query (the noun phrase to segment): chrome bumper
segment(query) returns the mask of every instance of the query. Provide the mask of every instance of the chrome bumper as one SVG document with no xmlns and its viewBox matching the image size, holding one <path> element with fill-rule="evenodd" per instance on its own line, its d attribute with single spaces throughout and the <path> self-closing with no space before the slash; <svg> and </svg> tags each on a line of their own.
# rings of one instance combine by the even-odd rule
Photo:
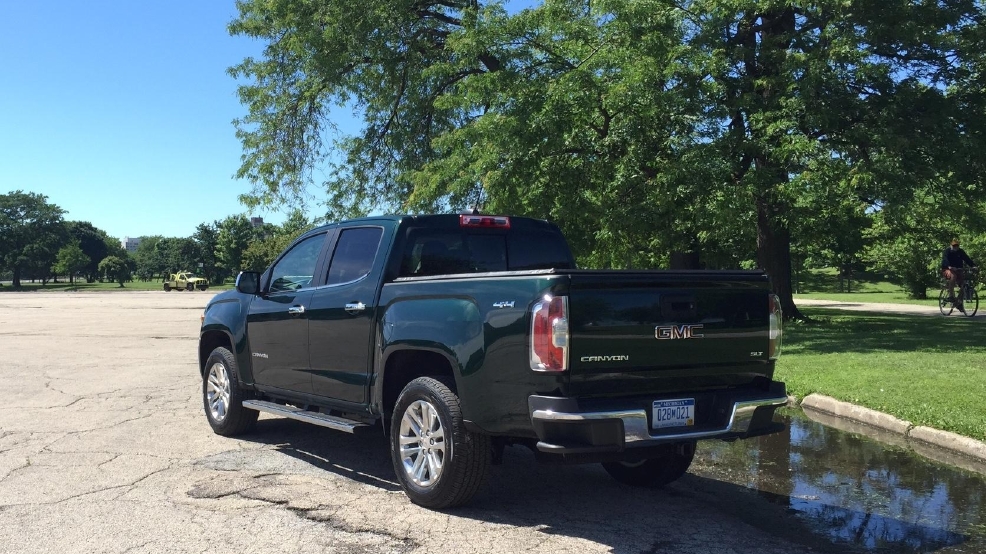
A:
<svg viewBox="0 0 986 554">
<path fill-rule="evenodd" d="M 732 403 L 732 410 L 724 427 L 710 429 L 706 427 L 689 431 L 664 432 L 660 430 L 652 434 L 646 409 L 635 409 L 604 411 L 561 411 L 549 409 L 533 409 L 537 403 L 534 399 L 543 397 L 531 397 L 531 418 L 535 429 L 544 429 L 547 425 L 563 428 L 570 426 L 591 425 L 599 423 L 621 421 L 623 430 L 622 444 L 618 448 L 646 446 L 678 441 L 720 438 L 741 438 L 751 432 L 750 426 L 756 411 L 761 408 L 768 408 L 772 414 L 774 409 L 787 404 L 787 395 L 763 398 L 738 400 Z M 556 441 L 543 442 L 546 437 L 540 437 L 542 441 L 537 445 L 541 451 L 563 451 L 571 449 L 563 445 L 551 444 Z M 596 448 L 578 448 L 578 450 L 592 450 Z M 756 429 L 756 434 L 761 434 L 760 429 Z"/>
</svg>

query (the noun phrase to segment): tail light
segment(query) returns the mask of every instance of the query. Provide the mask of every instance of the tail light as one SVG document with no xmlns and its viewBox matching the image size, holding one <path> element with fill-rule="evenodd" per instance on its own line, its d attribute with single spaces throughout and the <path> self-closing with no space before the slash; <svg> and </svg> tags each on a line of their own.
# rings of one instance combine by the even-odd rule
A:
<svg viewBox="0 0 986 554">
<path fill-rule="evenodd" d="M 768 351 L 770 360 L 775 360 L 780 356 L 782 343 L 783 331 L 782 327 L 783 317 L 781 304 L 778 296 L 771 294 L 769 297 L 769 338 Z"/>
<path fill-rule="evenodd" d="M 567 297 L 561 296 L 554 297 L 547 295 L 532 307 L 530 366 L 532 370 L 547 372 L 561 372 L 568 369 L 568 353 L 569 329 L 567 316 L 568 306 Z"/>
</svg>

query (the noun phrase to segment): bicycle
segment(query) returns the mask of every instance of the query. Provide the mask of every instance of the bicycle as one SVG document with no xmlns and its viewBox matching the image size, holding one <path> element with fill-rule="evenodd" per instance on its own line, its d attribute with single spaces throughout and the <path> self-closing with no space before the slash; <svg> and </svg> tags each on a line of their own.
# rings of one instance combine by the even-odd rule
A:
<svg viewBox="0 0 986 554">
<path fill-rule="evenodd" d="M 977 289 L 978 279 L 978 267 L 963 269 L 953 269 L 953 271 L 965 271 L 965 278 L 959 290 L 959 298 L 954 298 L 950 296 L 947 279 L 943 281 L 939 297 L 939 307 L 942 314 L 946 316 L 950 315 L 955 309 L 959 309 L 968 317 L 974 317 L 978 310 L 979 302 Z"/>
</svg>

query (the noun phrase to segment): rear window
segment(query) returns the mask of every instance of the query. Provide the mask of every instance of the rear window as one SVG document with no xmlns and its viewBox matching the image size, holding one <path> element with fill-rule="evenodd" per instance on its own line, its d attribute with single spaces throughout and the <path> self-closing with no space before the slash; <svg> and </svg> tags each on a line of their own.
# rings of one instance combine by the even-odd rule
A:
<svg viewBox="0 0 986 554">
<path fill-rule="evenodd" d="M 400 276 L 419 276 L 464 273 L 476 273 L 511 270 L 554 269 L 572 269 L 566 242 L 558 233 L 499 233 L 418 229 L 411 231 L 403 253 Z"/>
</svg>

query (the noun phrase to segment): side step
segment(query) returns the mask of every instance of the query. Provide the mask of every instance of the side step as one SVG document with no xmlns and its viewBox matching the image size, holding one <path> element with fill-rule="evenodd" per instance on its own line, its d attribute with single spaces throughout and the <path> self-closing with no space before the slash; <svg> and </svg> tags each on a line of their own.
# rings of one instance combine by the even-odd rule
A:
<svg viewBox="0 0 986 554">
<path fill-rule="evenodd" d="M 244 400 L 242 403 L 243 407 L 301 421 L 350 433 L 355 433 L 358 428 L 370 426 L 368 424 L 358 421 L 301 409 L 293 406 L 288 406 L 260 400 Z"/>
</svg>

